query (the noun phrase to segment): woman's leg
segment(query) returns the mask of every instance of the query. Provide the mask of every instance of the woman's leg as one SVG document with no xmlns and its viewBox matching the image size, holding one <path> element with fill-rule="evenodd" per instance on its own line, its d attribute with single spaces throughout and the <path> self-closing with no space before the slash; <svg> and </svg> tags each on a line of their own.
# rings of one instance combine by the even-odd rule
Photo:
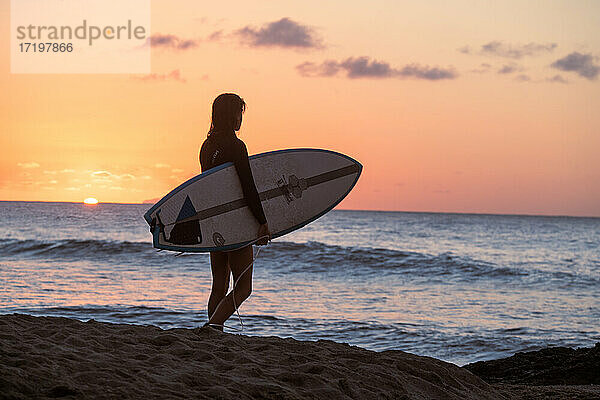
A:
<svg viewBox="0 0 600 400">
<path fill-rule="evenodd" d="M 232 290 L 218 305 L 209 320 L 210 324 L 222 325 L 235 311 L 234 302 L 235 295 L 235 305 L 239 308 L 242 302 L 251 295 L 252 287 L 252 281 L 253 267 L 251 264 L 253 261 L 253 250 L 251 245 L 240 249 L 228 252 L 229 265 L 234 279 L 234 286 Z M 244 272 L 247 267 L 248 269 Z"/>
<path fill-rule="evenodd" d="M 214 312 L 217 306 L 228 292 L 230 271 L 227 252 L 211 252 L 210 256 L 212 276 L 212 288 L 208 303 L 208 315 L 209 319 Z"/>
</svg>

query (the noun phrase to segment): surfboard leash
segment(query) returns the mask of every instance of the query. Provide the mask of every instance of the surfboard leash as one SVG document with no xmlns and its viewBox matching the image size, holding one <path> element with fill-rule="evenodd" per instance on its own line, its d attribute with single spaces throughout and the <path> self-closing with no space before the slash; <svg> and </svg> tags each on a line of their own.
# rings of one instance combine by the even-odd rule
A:
<svg viewBox="0 0 600 400">
<path fill-rule="evenodd" d="M 234 282 L 232 289 L 232 298 L 234 306 L 236 312 L 241 325 L 242 329 L 238 329 L 233 327 L 226 326 L 225 324 L 218 324 L 206 323 L 210 326 L 219 326 L 237 331 L 244 332 L 244 325 L 240 315 L 238 307 L 235 301 L 235 288 L 237 283 L 246 272 L 253 264 L 258 257 L 261 248 L 259 246 L 255 255 L 253 250 L 253 259 Z M 249 245 L 250 246 L 264 238 L 269 238 L 269 235 L 264 235 L 252 241 Z M 209 315 L 209 320 L 215 314 Z M 215 313 L 219 306 L 219 305 L 216 306 Z M 271 242 L 268 240 L 267 245 Z"/>
</svg>

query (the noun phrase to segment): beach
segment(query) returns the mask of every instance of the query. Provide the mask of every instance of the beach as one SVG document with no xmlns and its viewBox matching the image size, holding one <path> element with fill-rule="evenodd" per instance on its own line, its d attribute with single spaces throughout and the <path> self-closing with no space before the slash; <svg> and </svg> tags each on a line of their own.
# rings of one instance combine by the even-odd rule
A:
<svg viewBox="0 0 600 400">
<path fill-rule="evenodd" d="M 261 248 L 253 267 L 253 293 L 226 323 L 225 332 L 197 328 L 207 322 L 206 307 L 212 281 L 208 254 L 175 254 L 153 250 L 142 216 L 148 205 L 100 204 L 92 208 L 73 203 L 0 202 L 0 229 L 7 233 L 0 240 L 0 394 L 4 398 L 336 398 L 441 399 L 600 398 L 596 380 L 581 381 L 587 371 L 600 370 L 595 353 L 574 348 L 592 349 L 599 340 L 597 287 L 600 280 L 600 218 L 587 218 L 353 211 L 333 210 L 315 222 Z M 571 366 L 558 371 L 552 365 Z"/>
<path fill-rule="evenodd" d="M 511 356 L 517 352 L 538 350 L 548 346 L 589 347 L 599 341 L 600 303 L 596 292 L 600 281 L 600 218 L 584 218 L 333 210 L 316 221 L 255 250 L 252 294 L 239 310 L 226 324 L 234 329 L 243 329 L 244 335 L 292 337 L 298 340 L 333 340 L 376 351 L 401 350 L 462 365 Z M 0 314 L 17 313 L 131 324 L 154 325 L 164 329 L 197 327 L 205 323 L 212 278 L 208 253 L 174 255 L 177 253 L 153 250 L 149 229 L 142 216 L 150 205 L 100 204 L 91 207 L 72 203 L 0 202 L 0 259 Z"/>
<path fill-rule="evenodd" d="M 58 317 L 35 317 L 17 313 L 0 316 L 0 398 L 7 399 L 46 398 L 151 399 L 201 398 L 206 399 L 436 399 L 587 398 L 591 399 L 600 397 L 600 386 L 531 385 L 489 384 L 464 368 L 436 359 L 393 350 L 376 352 L 328 340 L 299 341 L 292 338 L 254 337 L 220 332 L 212 328 L 183 329 L 177 328 L 164 330 L 150 325 L 115 324 Z"/>
<path fill-rule="evenodd" d="M 63 399 L 600 399 L 600 89 L 600 1 L 394 1 L 260 2 L 12 0 L 0 2 L 4 49 L 0 109 L 0 288 L 0 400 Z"/>
</svg>

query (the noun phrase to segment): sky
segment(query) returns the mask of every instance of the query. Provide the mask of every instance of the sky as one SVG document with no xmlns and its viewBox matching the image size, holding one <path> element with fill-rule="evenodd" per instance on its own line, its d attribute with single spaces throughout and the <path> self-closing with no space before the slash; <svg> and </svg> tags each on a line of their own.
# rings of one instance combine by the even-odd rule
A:
<svg viewBox="0 0 600 400">
<path fill-rule="evenodd" d="M 0 148 L 0 200 L 55 201 L 79 201 L 92 196 L 103 202 L 139 203 L 162 197 L 179 184 L 201 172 L 197 154 L 209 128 L 211 103 L 220 92 L 235 92 L 244 98 L 248 106 L 239 135 L 251 154 L 280 149 L 303 147 L 330 149 L 346 154 L 363 163 L 363 172 L 355 188 L 337 208 L 343 209 L 586 216 L 600 216 L 600 41 L 599 1 L 370 1 L 255 1 L 235 2 L 151 1 L 151 72 L 147 74 L 11 74 L 10 45 L 10 0 L 0 0 Z"/>
</svg>

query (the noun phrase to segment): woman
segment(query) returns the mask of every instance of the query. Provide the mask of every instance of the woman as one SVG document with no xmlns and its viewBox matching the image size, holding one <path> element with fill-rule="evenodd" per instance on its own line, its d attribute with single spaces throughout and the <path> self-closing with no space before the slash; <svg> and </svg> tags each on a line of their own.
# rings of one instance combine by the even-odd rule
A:
<svg viewBox="0 0 600 400">
<path fill-rule="evenodd" d="M 201 148 L 199 156 L 202 172 L 227 162 L 233 162 L 239 177 L 246 202 L 260 225 L 257 234 L 257 244 L 262 245 L 267 244 L 270 234 L 267 222 L 253 178 L 249 163 L 247 149 L 243 141 L 236 137 L 236 132 L 241 128 L 242 116 L 247 104 L 236 94 L 226 93 L 218 96 L 214 101 L 212 107 L 212 119 L 211 126 L 206 139 Z M 250 296 L 252 289 L 252 273 L 253 249 L 251 244 L 245 247 L 231 251 L 216 251 L 210 253 L 211 266 L 213 281 L 212 288 L 208 304 L 208 311 L 209 321 L 203 326 L 212 326 L 222 331 L 224 322 L 231 316 L 244 300 Z M 233 275 L 234 281 L 234 286 L 231 292 L 227 295 L 230 270 Z"/>
</svg>

